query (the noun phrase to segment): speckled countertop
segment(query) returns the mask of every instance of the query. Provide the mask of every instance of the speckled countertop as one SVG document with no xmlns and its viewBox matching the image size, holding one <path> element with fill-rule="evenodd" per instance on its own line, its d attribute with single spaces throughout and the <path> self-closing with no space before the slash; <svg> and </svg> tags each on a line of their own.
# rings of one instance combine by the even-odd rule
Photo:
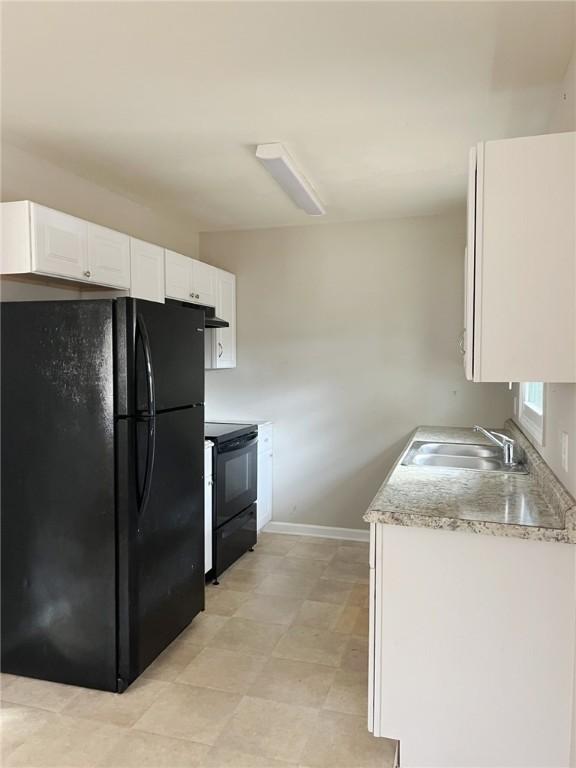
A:
<svg viewBox="0 0 576 768">
<path fill-rule="evenodd" d="M 423 441 L 486 444 L 491 443 L 479 433 L 467 428 L 419 427 L 413 434 L 364 516 L 365 522 L 465 531 L 488 535 L 505 536 L 576 544 L 576 503 L 560 483 L 525 436 L 512 421 L 507 421 L 505 431 L 517 440 L 526 453 L 529 470 L 528 475 L 432 467 L 404 466 L 401 461 L 415 440 Z"/>
</svg>

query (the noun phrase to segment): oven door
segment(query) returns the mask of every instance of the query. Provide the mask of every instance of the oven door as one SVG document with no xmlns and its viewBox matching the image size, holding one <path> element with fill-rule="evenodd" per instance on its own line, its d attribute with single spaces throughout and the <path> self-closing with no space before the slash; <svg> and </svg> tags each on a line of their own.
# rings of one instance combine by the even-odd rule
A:
<svg viewBox="0 0 576 768">
<path fill-rule="evenodd" d="M 256 501 L 257 495 L 257 433 L 254 432 L 221 444 L 217 448 L 216 457 L 215 529 L 224 524 Z"/>
</svg>

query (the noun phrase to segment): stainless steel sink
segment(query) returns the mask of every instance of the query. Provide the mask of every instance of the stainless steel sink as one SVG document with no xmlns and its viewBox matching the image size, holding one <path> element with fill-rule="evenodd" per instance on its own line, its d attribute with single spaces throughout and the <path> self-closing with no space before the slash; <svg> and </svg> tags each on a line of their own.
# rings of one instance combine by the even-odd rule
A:
<svg viewBox="0 0 576 768">
<path fill-rule="evenodd" d="M 495 458 L 499 459 L 503 451 L 497 446 L 480 445 L 470 444 L 436 443 L 419 443 L 420 447 L 418 452 L 422 454 L 431 454 L 443 456 L 465 456 Z"/>
<path fill-rule="evenodd" d="M 450 443 L 442 443 L 415 441 L 402 461 L 402 465 L 425 467 L 433 467 L 455 469 L 466 469 L 476 471 L 509 472 L 527 474 L 527 467 L 523 464 L 516 464 L 512 466 L 504 464 L 501 450 L 496 446 Z"/>
</svg>

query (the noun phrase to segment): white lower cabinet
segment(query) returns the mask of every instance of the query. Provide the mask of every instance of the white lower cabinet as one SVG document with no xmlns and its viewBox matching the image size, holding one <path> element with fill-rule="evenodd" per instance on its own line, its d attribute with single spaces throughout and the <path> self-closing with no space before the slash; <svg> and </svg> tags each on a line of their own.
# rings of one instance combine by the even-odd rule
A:
<svg viewBox="0 0 576 768">
<path fill-rule="evenodd" d="M 380 524 L 371 524 L 368 725 L 373 735 L 398 741 L 401 768 L 444 768 L 521 766 L 525 768 L 558 768 L 570 765 L 571 725 L 574 710 L 575 618 L 576 610 L 574 545 L 433 529 Z"/>
<path fill-rule="evenodd" d="M 212 466 L 213 448 L 213 443 L 209 441 L 205 441 L 205 467 L 204 474 L 205 478 L 204 511 L 204 540 L 205 562 L 205 574 L 209 572 L 212 568 L 212 516 L 213 494 L 213 470 Z"/>
<path fill-rule="evenodd" d="M 165 265 L 164 248 L 134 238 L 130 238 L 131 273 L 130 296 L 136 298 L 163 303 L 165 299 Z"/>
<path fill-rule="evenodd" d="M 257 470 L 258 474 L 257 483 L 257 529 L 261 530 L 266 524 L 272 520 L 273 488 L 273 426 L 271 423 L 259 424 L 258 431 L 258 451 Z"/>
</svg>

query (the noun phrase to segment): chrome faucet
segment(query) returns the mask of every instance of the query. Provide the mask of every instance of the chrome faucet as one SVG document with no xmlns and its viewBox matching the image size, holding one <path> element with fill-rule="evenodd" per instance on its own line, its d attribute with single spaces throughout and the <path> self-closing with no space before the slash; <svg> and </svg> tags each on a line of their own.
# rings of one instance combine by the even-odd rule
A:
<svg viewBox="0 0 576 768">
<path fill-rule="evenodd" d="M 488 430 L 475 424 L 474 431 L 480 432 L 492 442 L 500 447 L 503 452 L 503 461 L 505 465 L 511 466 L 519 463 L 516 459 L 516 441 L 509 437 L 498 432 Z"/>
</svg>

